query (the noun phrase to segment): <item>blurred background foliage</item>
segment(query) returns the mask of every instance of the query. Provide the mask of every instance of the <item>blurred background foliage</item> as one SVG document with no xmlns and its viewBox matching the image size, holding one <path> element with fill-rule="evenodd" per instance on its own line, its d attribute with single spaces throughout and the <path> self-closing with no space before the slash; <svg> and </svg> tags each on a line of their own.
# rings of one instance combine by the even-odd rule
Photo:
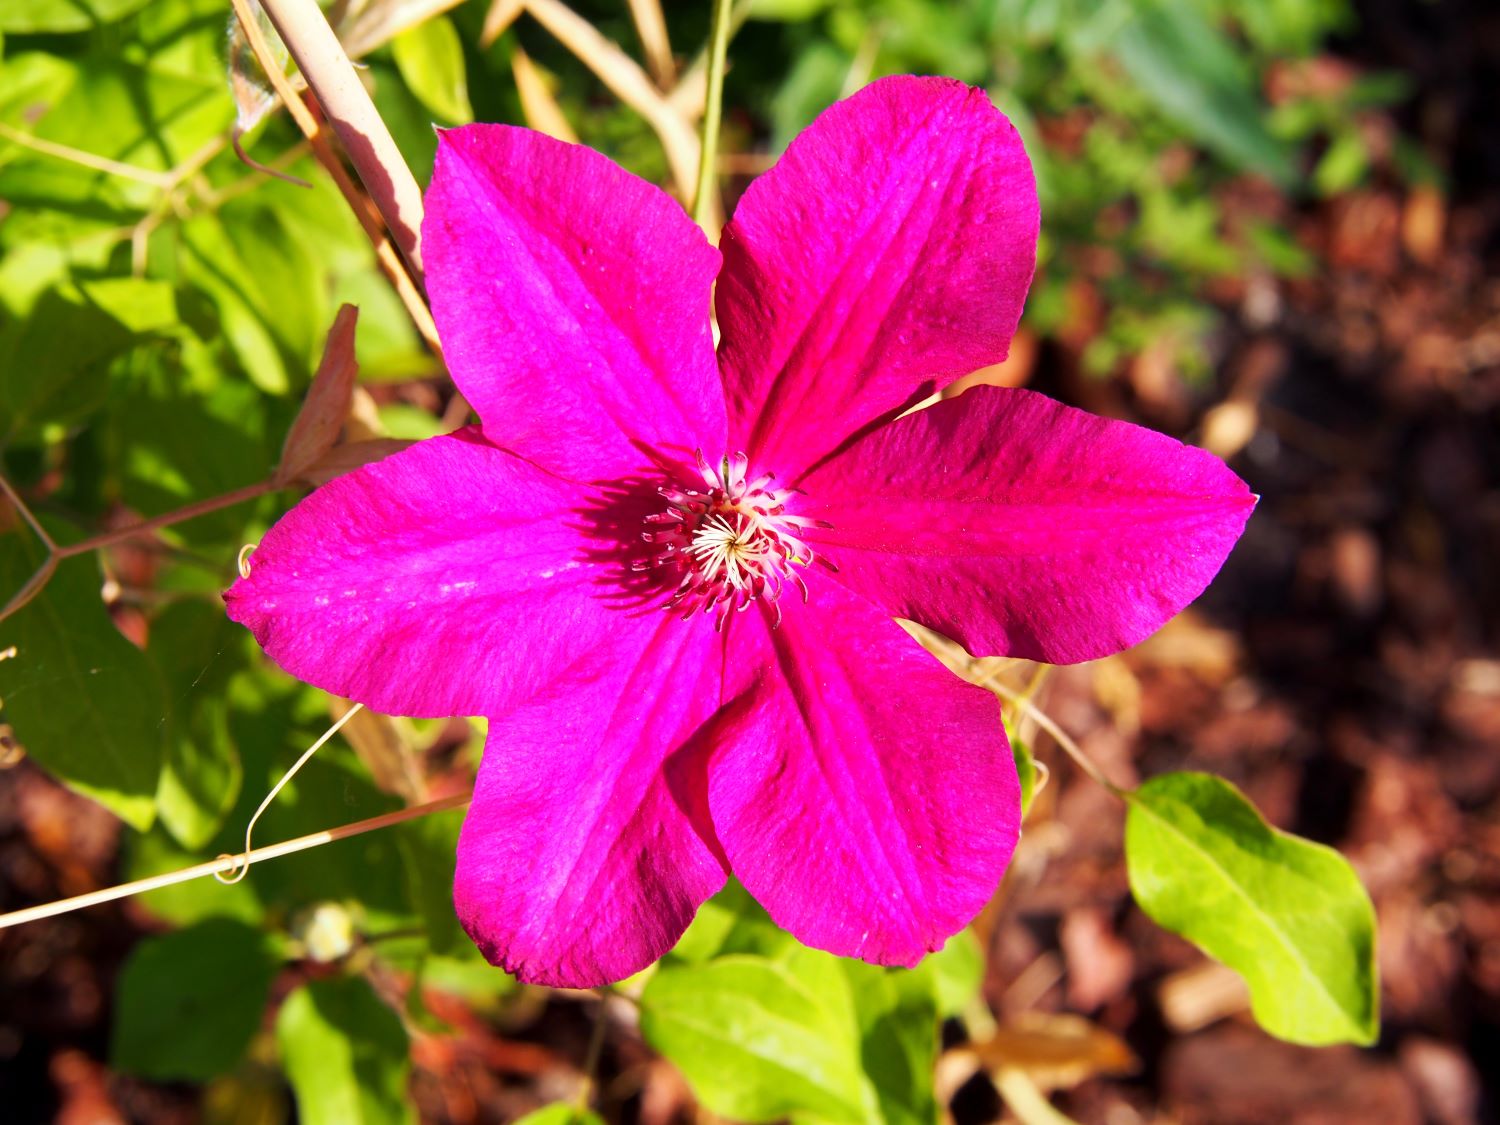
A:
<svg viewBox="0 0 1500 1125">
<path fill-rule="evenodd" d="M 61 549 L 51 581 L 0 625 L 0 640 L 35 657 L 0 662 L 6 774 L 0 781 L 2 906 L 11 908 L 237 851 L 259 800 L 343 706 L 278 674 L 220 608 L 236 559 L 297 495 L 266 487 L 340 304 L 356 304 L 359 379 L 345 440 L 418 439 L 461 425 L 468 414 L 374 261 L 368 239 L 284 112 L 273 112 L 222 0 L 9 0 L 0 7 L 0 452 L 5 474 Z M 731 886 L 652 976 L 601 998 L 525 990 L 484 965 L 457 927 L 447 898 L 460 813 L 450 812 L 259 866 L 240 884 L 183 884 L 126 904 L 5 933 L 7 1011 L 0 1018 L 0 1098 L 8 1119 L 282 1121 L 507 1120 L 550 1102 L 537 1121 L 590 1121 L 577 1098 L 590 1085 L 608 1116 L 665 1123 L 702 1110 L 739 1120 L 932 1121 L 940 1109 L 968 1122 L 1007 1111 L 1026 1122 L 1056 1121 L 1043 1093 L 1131 1069 L 1155 1030 L 1040 1011 L 995 1022 L 997 913 L 913 974 L 889 974 L 796 947 Z M 941 72 L 986 87 L 1022 130 L 1036 165 L 1045 216 L 1038 278 L 1013 358 L 988 381 L 1038 384 L 1117 414 L 1135 412 L 1233 456 L 1256 435 L 1254 376 L 1226 374 L 1225 356 L 1279 322 L 1289 293 L 1399 227 L 1399 254 L 1435 266 L 1451 168 L 1412 127 L 1413 79 L 1339 54 L 1359 24 L 1346 0 L 750 0 L 735 7 L 721 169 L 727 204 L 824 106 L 884 73 Z M 656 182 L 673 182 L 658 129 L 615 96 L 618 62 L 582 61 L 554 2 L 368 0 L 332 10 L 400 147 L 425 184 L 435 145 L 432 124 L 509 120 L 573 135 Z M 482 742 L 482 723 L 409 721 L 365 715 L 300 773 L 257 825 L 259 840 L 281 840 L 465 789 Z M 708 33 L 707 4 L 666 6 L 674 58 L 649 57 L 628 4 L 588 0 L 575 14 L 650 70 L 660 98 L 691 122 L 693 58 Z M 0 597 L 9 598 L 48 562 L 42 540 L 7 506 L 0 550 Z M 143 536 L 67 556 L 68 545 L 238 489 L 250 495 Z M 252 169 L 232 151 L 237 120 L 253 158 L 309 188 Z M 1309 217 L 1354 211 L 1349 232 L 1309 233 Z M 1092 686 L 1110 714 L 1140 686 Z M 1243 992 L 1212 977 L 1224 1013 L 1244 1008 Z M 688 1088 L 644 1048 L 636 1032 L 680 1067 Z M 1395 221 L 1364 201 L 1405 199 Z M 1046 845 L 1056 785 L 1034 834 Z"/>
</svg>

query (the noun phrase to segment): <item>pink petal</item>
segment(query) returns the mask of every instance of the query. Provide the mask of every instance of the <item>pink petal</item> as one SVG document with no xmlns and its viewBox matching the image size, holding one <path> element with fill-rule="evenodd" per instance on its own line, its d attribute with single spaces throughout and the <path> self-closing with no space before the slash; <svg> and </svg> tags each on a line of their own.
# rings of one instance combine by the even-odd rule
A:
<svg viewBox="0 0 1500 1125">
<path fill-rule="evenodd" d="M 495 714 L 551 683 L 557 666 L 589 656 L 635 620 L 619 586 L 621 545 L 588 510 L 604 502 L 490 444 L 473 428 L 427 441 L 335 479 L 308 496 L 269 531 L 250 558 L 250 578 L 237 581 L 225 596 L 230 617 L 248 626 L 271 658 L 297 678 L 388 713 L 411 715 Z"/>
<path fill-rule="evenodd" d="M 1150 430 L 1070 408 L 1033 392 L 983 386 L 895 421 L 863 437 L 798 483 L 809 495 L 802 512 L 835 525 L 806 537 L 839 568 L 838 579 L 893 613 L 929 626 L 981 655 L 1009 655 L 1061 664 L 1097 658 L 1139 642 L 1194 599 L 1216 574 L 1241 533 L 1256 500 L 1244 483 L 1215 456 Z"/>
<path fill-rule="evenodd" d="M 1019 785 L 995 698 L 949 674 L 893 621 L 834 582 L 816 583 L 807 606 L 783 597 L 785 620 L 771 631 L 760 616 L 748 615 L 731 623 L 730 665 L 753 686 L 749 702 L 709 766 L 709 803 L 715 829 L 734 873 L 777 923 L 808 945 L 885 964 L 913 964 L 972 919 L 993 894 L 1019 836 Z"/>
<path fill-rule="evenodd" d="M 624 632 L 616 644 L 571 667 L 568 675 L 490 728 L 483 764 L 459 845 L 454 901 L 461 921 L 487 958 L 530 983 L 588 988 L 616 981 L 647 966 L 675 944 L 698 907 L 725 883 L 725 871 L 713 845 L 696 741 L 718 706 L 722 645 L 705 619 L 687 623 L 657 612 L 648 628 Z"/>
<path fill-rule="evenodd" d="M 490 440 L 561 474 L 588 481 L 616 477 L 642 462 L 631 441 L 721 449 L 725 427 L 723 399 L 709 327 L 710 291 L 721 258 L 679 206 L 666 194 L 588 148 L 563 143 L 527 129 L 496 125 L 476 125 L 441 132 L 433 179 L 426 195 L 423 246 L 428 285 L 448 367 L 458 387 L 478 413 Z"/>
<path fill-rule="evenodd" d="M 944 78 L 885 78 L 829 109 L 795 140 L 777 165 L 751 184 L 723 236 L 724 267 L 717 295 L 725 385 L 729 401 L 731 448 L 749 450 L 758 465 L 788 481 L 873 420 L 912 403 L 955 378 L 1005 358 L 1034 268 L 1039 212 L 1031 167 L 1016 131 L 981 91 Z"/>
</svg>

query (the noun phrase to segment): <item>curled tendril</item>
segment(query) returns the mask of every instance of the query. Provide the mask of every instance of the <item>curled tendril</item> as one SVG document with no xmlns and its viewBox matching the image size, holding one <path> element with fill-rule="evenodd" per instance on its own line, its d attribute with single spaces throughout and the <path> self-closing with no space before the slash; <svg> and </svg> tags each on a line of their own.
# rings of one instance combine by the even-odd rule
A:
<svg viewBox="0 0 1500 1125">
<path fill-rule="evenodd" d="M 214 871 L 214 879 L 224 885 L 233 885 L 242 880 L 248 872 L 251 863 L 253 830 L 258 820 L 282 789 L 326 742 L 330 739 L 357 713 L 363 709 L 363 705 L 356 702 L 313 743 L 282 776 L 259 805 L 247 824 L 244 849 L 239 855 L 221 854 L 217 860 L 232 862 L 228 871 Z M 241 573 L 247 574 L 242 551 Z"/>
<path fill-rule="evenodd" d="M 248 579 L 251 573 L 250 564 L 250 557 L 256 548 L 257 544 L 245 544 L 240 550 L 237 562 L 238 572 L 243 579 Z"/>
</svg>

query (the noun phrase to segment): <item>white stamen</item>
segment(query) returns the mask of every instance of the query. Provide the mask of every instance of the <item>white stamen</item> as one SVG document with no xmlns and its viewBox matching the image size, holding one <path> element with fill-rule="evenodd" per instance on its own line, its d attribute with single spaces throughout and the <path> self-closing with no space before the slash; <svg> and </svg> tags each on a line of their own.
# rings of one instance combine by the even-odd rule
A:
<svg viewBox="0 0 1500 1125">
<path fill-rule="evenodd" d="M 648 528 L 641 537 L 657 549 L 650 558 L 631 565 L 637 573 L 667 566 L 679 567 L 683 575 L 663 608 L 682 612 L 684 619 L 699 611 L 718 613 L 717 627 L 721 629 L 730 614 L 744 611 L 758 599 L 773 605 L 776 625 L 782 617 L 778 601 L 790 578 L 807 601 L 808 589 L 794 567 L 806 567 L 819 560 L 799 537 L 804 528 L 827 528 L 825 521 L 787 514 L 785 504 L 794 491 L 773 489 L 774 474 L 765 474 L 747 482 L 748 459 L 744 453 L 727 454 L 712 466 L 699 450 L 694 458 L 705 489 L 664 486 L 657 490 L 667 505 L 666 511 L 646 517 Z"/>
</svg>

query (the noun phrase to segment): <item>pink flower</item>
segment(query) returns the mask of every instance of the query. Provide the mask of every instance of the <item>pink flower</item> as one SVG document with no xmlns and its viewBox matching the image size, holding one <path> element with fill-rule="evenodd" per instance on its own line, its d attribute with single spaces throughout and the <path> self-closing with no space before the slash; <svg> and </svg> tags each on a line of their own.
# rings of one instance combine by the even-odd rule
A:
<svg viewBox="0 0 1500 1125">
<path fill-rule="evenodd" d="M 809 945 L 886 964 L 912 964 L 968 922 L 993 893 L 1019 835 L 1018 784 L 992 695 L 953 678 L 891 618 L 915 619 L 982 653 L 1067 663 L 1111 654 L 1143 638 L 1203 590 L 1238 537 L 1254 498 L 1214 456 L 1141 428 L 1088 415 L 1027 391 L 980 388 L 905 417 L 900 412 L 955 378 L 1005 356 L 1032 274 L 1039 215 L 1031 169 L 1015 130 L 981 92 L 948 80 L 902 77 L 880 81 L 823 114 L 747 192 L 717 252 L 668 196 L 593 152 L 514 127 L 474 126 L 442 134 L 423 233 L 431 297 L 451 374 L 484 423 L 422 443 L 319 488 L 269 532 L 226 602 L 276 662 L 297 677 L 390 714 L 489 716 L 489 739 L 459 848 L 454 901 L 464 925 L 488 958 L 528 981 L 580 987 L 620 979 L 660 957 L 731 871 L 780 924 Z M 709 298 L 716 276 L 721 348 L 712 345 Z"/>
</svg>

